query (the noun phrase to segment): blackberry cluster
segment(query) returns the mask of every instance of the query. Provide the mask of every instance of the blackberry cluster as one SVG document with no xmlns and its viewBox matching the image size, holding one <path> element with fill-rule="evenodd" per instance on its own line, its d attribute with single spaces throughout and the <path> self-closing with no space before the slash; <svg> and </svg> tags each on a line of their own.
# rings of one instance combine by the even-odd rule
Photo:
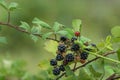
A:
<svg viewBox="0 0 120 80">
<path fill-rule="evenodd" d="M 74 36 L 70 39 L 69 39 L 65 36 L 60 37 L 60 41 L 58 46 L 57 48 L 56 55 L 55 59 L 51 59 L 50 61 L 50 65 L 53 66 L 53 74 L 55 75 L 59 75 L 60 73 L 65 71 L 66 64 L 67 66 L 68 64 L 68 66 L 73 63 L 76 62 L 81 62 L 82 64 L 85 63 L 85 62 L 88 57 L 89 52 L 88 54 L 88 52 L 92 50 L 91 49 L 86 47 L 83 49 L 83 47 L 78 43 L 76 42 L 81 38 L 77 38 L 80 37 L 80 33 L 78 32 L 76 32 L 75 35 L 76 36 Z M 87 45 L 85 44 L 84 46 L 88 46 L 89 45 L 87 42 Z M 87 52 L 85 52 L 86 50 Z"/>
</svg>

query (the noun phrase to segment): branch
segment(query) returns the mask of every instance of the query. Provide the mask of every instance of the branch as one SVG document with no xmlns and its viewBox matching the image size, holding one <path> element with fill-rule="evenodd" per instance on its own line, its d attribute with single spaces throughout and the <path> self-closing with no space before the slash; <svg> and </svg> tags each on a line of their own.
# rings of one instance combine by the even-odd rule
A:
<svg viewBox="0 0 120 80">
<path fill-rule="evenodd" d="M 114 73 L 115 74 L 113 74 L 106 79 L 107 80 L 115 80 L 120 78 L 120 76 L 116 76 L 118 75 Z"/>
<path fill-rule="evenodd" d="M 13 25 L 9 23 L 9 19 L 8 18 L 8 23 L 6 23 L 0 22 L 0 25 L 8 26 L 15 29 L 19 31 L 27 34 L 31 34 L 30 32 L 23 30 L 18 26 Z M 46 39 L 51 40 L 58 42 L 59 42 L 59 40 L 52 38 L 47 37 Z M 43 37 L 41 35 L 37 34 L 32 34 L 34 35 L 39 37 Z"/>
<path fill-rule="evenodd" d="M 76 70 L 86 66 L 86 65 L 91 63 L 95 61 L 101 57 L 97 57 L 95 58 L 94 58 L 91 60 L 82 65 L 79 66 L 74 69 L 72 69 L 72 71 L 76 71 Z M 102 56 L 105 56 L 116 53 L 116 51 L 109 51 L 111 52 L 107 52 Z M 66 74 L 66 72 L 63 73 L 54 80 L 58 80 Z"/>
<path fill-rule="evenodd" d="M 10 11 L 8 11 L 8 20 L 7 22 L 9 25 L 10 21 Z"/>
</svg>

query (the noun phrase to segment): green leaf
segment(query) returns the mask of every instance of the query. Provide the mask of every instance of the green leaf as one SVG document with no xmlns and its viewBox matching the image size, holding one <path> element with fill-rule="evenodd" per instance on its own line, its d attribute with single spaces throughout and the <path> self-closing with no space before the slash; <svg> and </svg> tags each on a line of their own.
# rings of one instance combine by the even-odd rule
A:
<svg viewBox="0 0 120 80">
<path fill-rule="evenodd" d="M 82 21 L 80 19 L 76 19 L 72 21 L 73 29 L 76 31 L 80 31 L 80 30 L 82 26 Z"/>
<path fill-rule="evenodd" d="M 34 18 L 32 22 L 34 24 L 40 25 L 40 26 L 44 28 L 51 29 L 51 27 L 46 23 L 42 21 L 37 18 Z"/>
<path fill-rule="evenodd" d="M 67 35 L 69 33 L 67 31 L 63 30 L 59 31 L 56 33 L 62 35 Z"/>
<path fill-rule="evenodd" d="M 73 71 L 71 70 L 69 66 L 65 66 L 66 74 L 67 76 L 74 75 L 75 75 Z"/>
<path fill-rule="evenodd" d="M 21 21 L 21 25 L 19 27 L 26 31 L 29 31 L 30 29 L 30 27 L 28 23 Z"/>
<path fill-rule="evenodd" d="M 61 28 L 59 27 L 63 25 L 57 22 L 55 22 L 53 28 L 53 29 L 55 32 L 55 33 Z"/>
<path fill-rule="evenodd" d="M 40 34 L 41 32 L 41 26 L 33 26 L 31 29 L 31 34 Z"/>
<path fill-rule="evenodd" d="M 111 31 L 112 35 L 115 37 L 120 37 L 120 26 L 116 26 L 112 28 Z"/>
<path fill-rule="evenodd" d="M 74 31 L 70 28 L 65 28 L 65 31 L 67 31 L 67 35 L 65 35 L 69 38 L 72 38 L 74 35 Z"/>
<path fill-rule="evenodd" d="M 38 41 L 38 36 L 36 36 L 32 34 L 30 36 L 33 41 L 36 42 Z"/>
<path fill-rule="evenodd" d="M 0 4 L 4 9 L 8 10 L 8 7 L 5 1 L 6 0 L 0 0 Z"/>
<path fill-rule="evenodd" d="M 0 43 L 8 44 L 7 43 L 7 41 L 5 37 L 0 37 Z"/>
<path fill-rule="evenodd" d="M 117 50 L 117 55 L 120 62 L 120 49 Z"/>
<path fill-rule="evenodd" d="M 82 80 L 80 79 L 85 80 L 95 80 L 91 78 L 93 77 L 90 76 L 85 68 L 82 68 L 80 69 L 79 70 L 78 80 Z"/>
<path fill-rule="evenodd" d="M 16 9 L 17 9 L 18 4 L 14 2 L 10 3 L 10 5 L 8 7 L 9 10 L 12 11 Z"/>
<path fill-rule="evenodd" d="M 53 32 L 49 32 L 43 35 L 42 36 L 43 39 L 45 39 L 51 35 L 53 34 Z"/>
<path fill-rule="evenodd" d="M 111 36 L 107 36 L 106 39 L 106 43 L 110 43 L 111 41 Z"/>
<path fill-rule="evenodd" d="M 94 78 L 99 79 L 101 76 L 103 74 L 96 71 L 95 70 L 91 64 L 89 67 L 89 69 L 91 73 Z"/>
<path fill-rule="evenodd" d="M 82 43 L 88 42 L 92 41 L 91 40 L 83 36 L 81 36 L 80 39 L 80 41 L 84 42 Z"/>
<path fill-rule="evenodd" d="M 67 77 L 63 80 L 77 80 L 77 77 L 73 76 L 75 75 L 71 75 Z"/>
</svg>

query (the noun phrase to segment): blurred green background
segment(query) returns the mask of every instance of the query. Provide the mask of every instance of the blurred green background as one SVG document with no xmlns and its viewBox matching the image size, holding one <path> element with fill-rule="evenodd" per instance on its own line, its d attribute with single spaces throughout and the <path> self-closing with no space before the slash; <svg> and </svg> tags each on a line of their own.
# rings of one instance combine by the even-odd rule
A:
<svg viewBox="0 0 120 80">
<path fill-rule="evenodd" d="M 120 0 L 6 0 L 8 3 L 12 1 L 14 1 L 18 3 L 19 5 L 19 9 L 11 13 L 11 23 L 15 24 L 16 25 L 20 25 L 20 21 L 25 21 L 31 24 L 31 22 L 35 16 L 42 20 L 46 22 L 51 25 L 53 25 L 53 22 L 58 21 L 58 22 L 63 24 L 67 27 L 72 27 L 71 24 L 72 20 L 78 18 L 82 20 L 83 26 L 82 31 L 82 35 L 83 35 L 91 39 L 93 41 L 91 42 L 97 43 L 103 39 L 108 35 L 110 34 L 110 29 L 115 26 L 118 25 L 120 25 Z M 2 27 L 2 31 L 0 33 L 1 36 L 5 36 L 7 38 L 8 44 L 0 44 L 0 57 L 3 57 L 10 56 L 10 59 L 22 59 L 27 61 L 28 63 L 28 71 L 35 73 L 39 70 L 38 66 L 37 66 L 40 61 L 46 59 L 44 60 L 49 60 L 52 56 L 51 54 L 44 49 L 44 41 L 41 39 L 35 43 L 31 40 L 29 36 L 21 32 L 19 32 L 14 29 L 12 29 L 8 27 Z M 1 7 L 0 8 L 0 21 L 6 21 L 7 15 L 6 11 Z"/>
</svg>

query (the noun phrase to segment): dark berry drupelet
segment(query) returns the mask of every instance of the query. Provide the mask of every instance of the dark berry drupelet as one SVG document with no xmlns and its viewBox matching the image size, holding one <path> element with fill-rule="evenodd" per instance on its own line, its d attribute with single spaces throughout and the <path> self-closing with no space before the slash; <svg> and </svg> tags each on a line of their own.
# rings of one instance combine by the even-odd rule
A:
<svg viewBox="0 0 120 80">
<path fill-rule="evenodd" d="M 79 44 L 73 44 L 71 48 L 72 51 L 78 51 L 80 47 Z"/>
<path fill-rule="evenodd" d="M 64 59 L 64 58 L 61 54 L 57 54 L 56 59 L 58 61 L 60 61 Z"/>
<path fill-rule="evenodd" d="M 88 57 L 88 53 L 86 52 L 82 52 L 80 56 L 81 59 L 86 60 Z"/>
<path fill-rule="evenodd" d="M 54 76 L 55 75 L 59 75 L 60 73 L 60 72 L 59 68 L 54 68 L 53 71 Z"/>
<path fill-rule="evenodd" d="M 96 47 L 96 44 L 92 43 L 91 42 L 91 46 Z"/>
<path fill-rule="evenodd" d="M 65 58 L 67 62 L 71 62 L 74 61 L 74 55 L 70 53 L 71 54 L 67 54 Z"/>
<path fill-rule="evenodd" d="M 71 42 L 75 42 L 73 41 L 77 40 L 77 37 L 72 37 L 71 40 Z"/>
<path fill-rule="evenodd" d="M 66 48 L 66 47 L 64 44 L 60 44 L 58 47 L 58 51 L 63 52 L 65 52 Z"/>
<path fill-rule="evenodd" d="M 51 59 L 50 61 L 50 65 L 53 66 L 57 65 L 57 61 L 55 59 Z"/>
<path fill-rule="evenodd" d="M 64 42 L 67 41 L 67 37 L 65 36 L 61 36 L 60 39 L 60 41 Z"/>
<path fill-rule="evenodd" d="M 65 69 L 63 65 L 60 65 L 59 68 L 60 71 L 65 71 Z"/>
</svg>

